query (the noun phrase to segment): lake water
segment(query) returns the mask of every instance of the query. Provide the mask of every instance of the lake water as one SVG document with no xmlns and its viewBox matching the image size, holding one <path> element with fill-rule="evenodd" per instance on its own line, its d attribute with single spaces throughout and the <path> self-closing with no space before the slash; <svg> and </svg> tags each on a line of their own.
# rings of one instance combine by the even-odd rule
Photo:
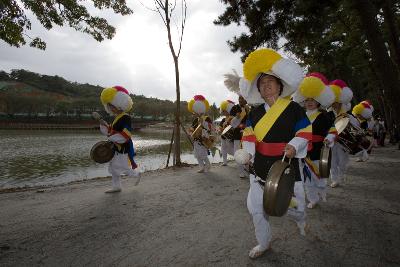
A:
<svg viewBox="0 0 400 267">
<path fill-rule="evenodd" d="M 109 176 L 107 169 L 109 163 L 101 164 L 93 162 L 90 158 L 90 150 L 95 143 L 105 139 L 98 131 L 48 131 L 34 130 L 30 131 L 20 130 L 16 131 L 8 130 L 0 130 L 0 189 L 30 186 L 53 185 L 64 184 L 73 181 Z M 136 132 L 132 138 L 137 153 L 136 160 L 141 171 L 145 171 L 165 168 L 168 152 L 171 133 L 165 132 L 150 133 L 146 132 Z M 198 163 L 192 154 L 191 144 L 183 136 L 181 160 L 191 164 Z M 209 155 L 210 161 L 214 163 L 222 161 L 219 151 L 214 150 L 215 156 Z M 169 164 L 172 165 L 172 156 Z"/>
</svg>

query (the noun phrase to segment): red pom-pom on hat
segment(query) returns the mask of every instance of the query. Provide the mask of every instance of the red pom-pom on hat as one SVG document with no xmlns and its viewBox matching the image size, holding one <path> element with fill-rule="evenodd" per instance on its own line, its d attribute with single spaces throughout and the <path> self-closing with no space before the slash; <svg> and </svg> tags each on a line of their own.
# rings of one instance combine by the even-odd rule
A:
<svg viewBox="0 0 400 267">
<path fill-rule="evenodd" d="M 346 83 L 342 80 L 338 79 L 331 81 L 330 84 L 338 86 L 341 88 L 348 87 Z"/>
<path fill-rule="evenodd" d="M 310 77 L 310 76 L 319 78 L 325 85 L 328 85 L 329 84 L 329 80 L 321 73 L 317 72 L 312 72 L 314 73 L 310 73 L 306 75 L 306 77 Z"/>
<path fill-rule="evenodd" d="M 121 86 L 114 86 L 114 88 L 118 91 L 124 92 L 125 93 L 129 95 L 129 94 L 128 90 Z"/>
<path fill-rule="evenodd" d="M 204 101 L 205 99 L 205 97 L 201 95 L 195 95 L 193 99 L 196 101 Z"/>
</svg>

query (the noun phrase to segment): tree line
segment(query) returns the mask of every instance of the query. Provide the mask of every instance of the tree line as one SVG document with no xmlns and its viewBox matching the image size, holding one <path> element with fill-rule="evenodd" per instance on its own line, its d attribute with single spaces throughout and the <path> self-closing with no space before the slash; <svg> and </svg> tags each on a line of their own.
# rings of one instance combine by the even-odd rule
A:
<svg viewBox="0 0 400 267">
<path fill-rule="evenodd" d="M 41 113 L 41 117 L 71 119 L 87 119 L 93 111 L 100 111 L 105 117 L 106 115 L 100 101 L 100 94 L 104 87 L 87 84 L 82 84 L 68 81 L 59 76 L 55 76 L 43 75 L 25 70 L 21 69 L 14 69 L 8 73 L 4 71 L 0 71 L 0 112 L 4 117 L 13 118 L 20 117 L 37 118 Z M 131 94 L 134 103 L 131 115 L 138 119 L 157 120 L 166 121 L 174 119 L 176 107 L 175 103 L 169 100 L 163 100 L 155 98 Z M 181 100 L 182 118 L 185 121 L 191 121 L 191 115 L 186 112 L 187 102 Z M 213 116 L 218 116 L 218 111 L 215 104 L 211 107 Z"/>
</svg>

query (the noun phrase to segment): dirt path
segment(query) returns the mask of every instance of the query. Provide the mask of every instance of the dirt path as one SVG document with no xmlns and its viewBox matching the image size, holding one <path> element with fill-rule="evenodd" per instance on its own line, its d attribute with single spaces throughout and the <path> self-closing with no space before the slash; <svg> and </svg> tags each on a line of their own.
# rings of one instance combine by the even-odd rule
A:
<svg viewBox="0 0 400 267">
<path fill-rule="evenodd" d="M 273 242 L 272 251 L 256 261 L 248 259 L 248 250 L 256 244 L 252 224 L 245 203 L 249 181 L 239 179 L 233 163 L 226 167 L 214 167 L 210 174 L 197 174 L 195 168 L 188 167 L 177 171 L 167 170 L 145 174 L 139 187 L 133 187 L 133 181 L 123 180 L 124 192 L 115 195 L 104 194 L 110 183 L 109 178 L 42 190 L 0 194 L 0 266 L 194 266 L 216 265 L 226 266 L 400 266 L 400 151 L 391 147 L 376 149 L 368 163 L 356 163 L 352 158 L 345 185 L 328 191 L 328 201 L 314 210 L 307 210 L 309 228 L 306 237 L 299 236 L 294 223 L 285 218 L 272 218 Z"/>
</svg>

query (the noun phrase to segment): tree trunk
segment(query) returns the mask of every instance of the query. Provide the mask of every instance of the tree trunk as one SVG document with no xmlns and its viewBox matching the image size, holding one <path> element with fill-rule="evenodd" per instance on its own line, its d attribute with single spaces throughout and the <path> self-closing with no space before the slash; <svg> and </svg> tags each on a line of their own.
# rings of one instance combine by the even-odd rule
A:
<svg viewBox="0 0 400 267">
<path fill-rule="evenodd" d="M 175 164 L 178 166 L 182 165 L 181 164 L 181 160 L 180 156 L 181 152 L 180 143 L 180 130 L 181 126 L 180 113 L 180 94 L 179 73 L 179 69 L 178 58 L 174 56 L 175 73 L 175 77 L 176 77 L 175 81 L 176 85 L 176 104 L 175 123 L 175 127 L 174 148 L 174 152 Z"/>
<path fill-rule="evenodd" d="M 384 22 L 387 28 L 388 32 L 388 38 L 391 55 L 391 56 L 399 69 L 400 67 L 400 44 L 399 35 L 395 13 L 394 13 L 392 0 L 384 0 L 382 3 L 382 8 L 384 16 Z"/>
<path fill-rule="evenodd" d="M 396 67 L 388 55 L 384 40 L 376 19 L 377 12 L 372 2 L 368 0 L 349 0 L 353 6 L 355 11 L 359 16 L 361 20 L 361 27 L 363 28 L 367 38 L 369 47 L 371 51 L 373 60 L 376 65 L 377 75 L 379 76 L 384 88 L 384 92 L 385 100 L 389 103 L 391 107 L 394 107 L 400 103 L 400 81 L 397 74 Z M 400 126 L 400 109 L 392 109 L 393 113 L 393 118 L 397 126 Z"/>
<path fill-rule="evenodd" d="M 174 165 L 179 166 L 181 165 L 181 161 L 180 154 L 181 156 L 180 141 L 180 123 L 181 125 L 180 118 L 180 95 L 179 72 L 179 66 L 178 57 L 175 52 L 172 41 L 170 25 L 170 19 L 168 13 L 168 1 L 166 1 L 165 7 L 166 7 L 165 11 L 166 19 L 166 24 L 168 36 L 168 40 L 171 53 L 174 61 L 175 71 L 176 98 L 175 124 L 174 128 L 175 132 L 174 141 Z"/>
</svg>

